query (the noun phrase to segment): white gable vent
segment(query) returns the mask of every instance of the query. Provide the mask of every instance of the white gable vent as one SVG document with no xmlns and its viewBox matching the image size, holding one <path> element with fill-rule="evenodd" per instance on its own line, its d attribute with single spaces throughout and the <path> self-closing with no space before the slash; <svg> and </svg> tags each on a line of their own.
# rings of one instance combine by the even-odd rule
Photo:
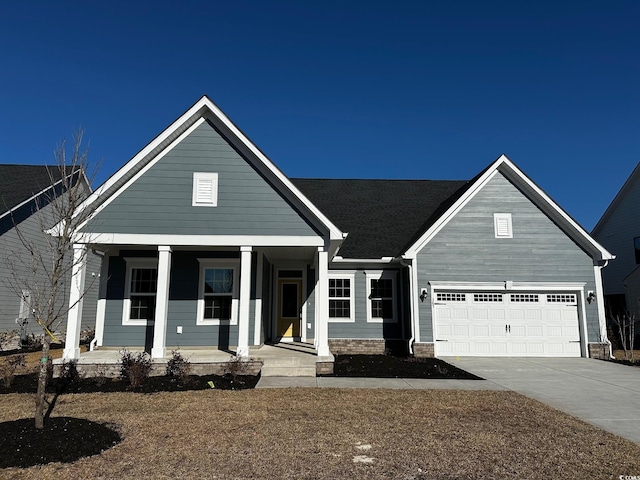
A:
<svg viewBox="0 0 640 480">
<path fill-rule="evenodd" d="M 494 220 L 495 238 L 513 238 L 512 224 L 512 220 L 511 213 L 494 213 Z"/>
<path fill-rule="evenodd" d="M 193 183 L 192 206 L 217 206 L 218 184 L 218 173 L 201 172 L 193 172 Z"/>
</svg>

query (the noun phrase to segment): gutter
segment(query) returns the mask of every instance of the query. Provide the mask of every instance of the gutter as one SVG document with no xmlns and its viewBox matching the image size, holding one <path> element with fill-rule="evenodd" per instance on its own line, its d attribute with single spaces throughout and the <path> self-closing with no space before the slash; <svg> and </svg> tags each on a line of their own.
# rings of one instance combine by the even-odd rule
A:
<svg viewBox="0 0 640 480">
<path fill-rule="evenodd" d="M 411 322 L 410 320 L 411 334 L 408 343 L 409 354 L 413 356 L 413 344 L 415 340 L 415 318 L 416 314 L 415 310 L 414 293 L 415 286 L 414 284 L 413 267 L 413 263 L 404 258 L 400 257 L 399 256 L 398 260 L 401 265 L 408 268 L 409 273 L 410 307 L 410 312 Z"/>
</svg>

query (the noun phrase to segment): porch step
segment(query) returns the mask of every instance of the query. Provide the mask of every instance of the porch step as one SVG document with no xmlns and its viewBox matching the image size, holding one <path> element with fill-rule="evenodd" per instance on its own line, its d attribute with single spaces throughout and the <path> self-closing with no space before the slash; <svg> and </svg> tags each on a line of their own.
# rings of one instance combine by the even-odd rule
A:
<svg viewBox="0 0 640 480">
<path fill-rule="evenodd" d="M 261 376 L 266 377 L 316 377 L 316 367 L 314 362 L 314 366 L 277 366 L 263 365 L 261 371 Z"/>
</svg>

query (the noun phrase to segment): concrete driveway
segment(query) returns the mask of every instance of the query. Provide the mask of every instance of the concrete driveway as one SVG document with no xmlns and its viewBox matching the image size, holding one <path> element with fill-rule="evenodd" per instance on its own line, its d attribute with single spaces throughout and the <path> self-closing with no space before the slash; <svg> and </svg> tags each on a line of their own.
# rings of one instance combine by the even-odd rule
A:
<svg viewBox="0 0 640 480">
<path fill-rule="evenodd" d="M 580 358 L 523 358 L 447 357 L 443 360 L 496 384 L 542 402 L 557 409 L 582 419 L 606 430 L 640 444 L 640 368 L 627 366 L 599 360 Z"/>
</svg>

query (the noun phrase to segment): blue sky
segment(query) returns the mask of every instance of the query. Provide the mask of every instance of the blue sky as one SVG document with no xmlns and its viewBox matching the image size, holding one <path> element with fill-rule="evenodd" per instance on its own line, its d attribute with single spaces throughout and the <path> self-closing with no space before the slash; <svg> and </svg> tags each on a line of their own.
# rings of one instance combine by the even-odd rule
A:
<svg viewBox="0 0 640 480">
<path fill-rule="evenodd" d="M 97 180 L 103 182 L 205 93 L 290 177 L 450 179 L 469 179 L 504 152 L 589 231 L 640 159 L 640 2 L 634 1 L 371 1 L 185 1 L 177 2 L 77 2 L 24 1 L 0 3 L 0 163 L 51 163 L 56 145 L 78 127 L 85 128 L 91 159 L 103 161 Z"/>
</svg>

